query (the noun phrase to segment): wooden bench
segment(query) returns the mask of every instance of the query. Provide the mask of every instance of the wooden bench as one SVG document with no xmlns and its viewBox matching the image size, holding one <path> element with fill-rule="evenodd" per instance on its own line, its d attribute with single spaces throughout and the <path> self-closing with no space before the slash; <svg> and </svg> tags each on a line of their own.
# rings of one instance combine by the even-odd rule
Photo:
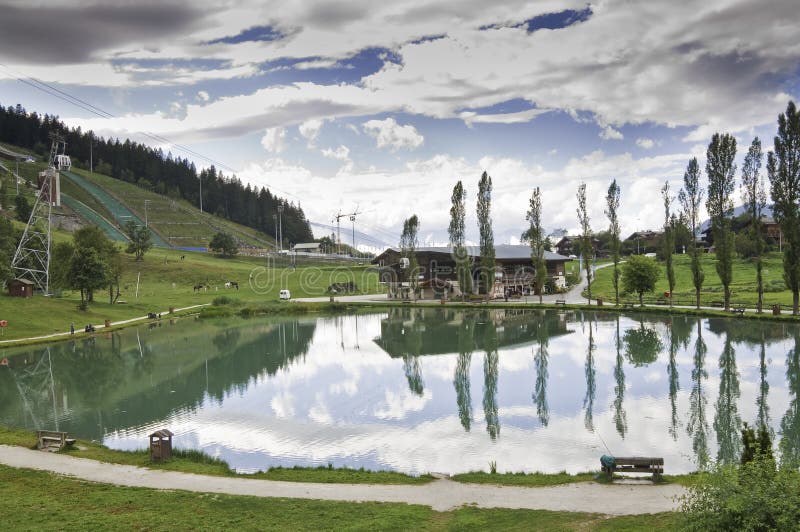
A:
<svg viewBox="0 0 800 532">
<path fill-rule="evenodd" d="M 39 430 L 36 432 L 37 436 L 37 449 L 42 450 L 47 450 L 54 448 L 60 450 L 68 446 L 73 446 L 76 440 L 68 438 L 66 432 Z"/>
<path fill-rule="evenodd" d="M 623 307 L 626 308 L 635 308 L 635 303 L 630 301 L 626 301 L 624 302 L 623 303 Z"/>
<path fill-rule="evenodd" d="M 746 307 L 744 306 L 737 306 L 730 309 L 730 312 L 738 315 L 743 316 L 746 309 Z"/>
<path fill-rule="evenodd" d="M 559 306 L 565 307 L 566 303 L 566 301 L 562 299 L 559 299 L 555 300 L 555 305 L 557 306 L 561 305 Z"/>
<path fill-rule="evenodd" d="M 722 301 L 712 301 L 711 304 L 712 307 L 720 308 L 724 307 L 724 302 Z"/>
<path fill-rule="evenodd" d="M 659 480 L 663 474 L 664 468 L 664 459 L 656 457 L 614 457 L 614 467 L 602 465 L 603 472 L 611 479 L 614 472 L 627 473 L 625 472 L 646 473 L 651 473 L 653 476 L 653 480 Z"/>
</svg>

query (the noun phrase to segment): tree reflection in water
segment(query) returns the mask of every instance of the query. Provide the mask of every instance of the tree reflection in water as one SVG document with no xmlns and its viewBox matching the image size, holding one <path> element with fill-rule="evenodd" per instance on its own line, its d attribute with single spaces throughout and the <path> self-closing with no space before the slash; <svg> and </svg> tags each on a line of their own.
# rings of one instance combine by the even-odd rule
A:
<svg viewBox="0 0 800 532">
<path fill-rule="evenodd" d="M 769 387 L 767 380 L 766 341 L 762 332 L 762 338 L 760 346 L 760 352 L 759 356 L 760 364 L 759 370 L 760 376 L 759 395 L 757 399 L 757 407 L 758 411 L 757 418 L 757 428 L 766 428 L 769 432 L 770 436 L 774 439 L 774 431 L 770 425 L 770 418 L 768 401 Z"/>
<path fill-rule="evenodd" d="M 795 468 L 800 467 L 800 333 L 794 332 L 794 348 L 787 353 L 787 380 L 790 399 L 788 408 L 781 421 L 781 438 L 780 442 L 781 460 L 784 466 Z"/>
<path fill-rule="evenodd" d="M 704 379 L 709 378 L 704 366 L 707 348 L 702 336 L 702 322 L 697 320 L 697 335 L 693 360 L 692 379 L 692 389 L 690 395 L 690 406 L 689 419 L 687 425 L 687 434 L 692 436 L 692 444 L 698 468 L 704 469 L 709 461 L 707 437 L 708 426 L 705 412 L 707 401 L 702 388 Z"/>
<path fill-rule="evenodd" d="M 585 410 L 584 423 L 587 430 L 594 432 L 593 413 L 593 406 L 596 390 L 594 356 L 595 345 L 593 335 L 592 325 L 589 321 L 589 331 L 587 353 L 585 365 L 586 393 L 583 404 Z"/>
<path fill-rule="evenodd" d="M 538 416 L 541 424 L 546 428 L 549 423 L 549 408 L 547 400 L 548 364 L 549 353 L 548 352 L 548 327 L 544 312 L 540 312 L 540 319 L 538 323 L 537 336 L 538 347 L 534 356 L 534 363 L 536 370 L 535 390 L 532 396 L 533 401 L 536 406 Z"/>
<path fill-rule="evenodd" d="M 458 330 L 458 356 L 453 383 L 456 391 L 459 418 L 462 426 L 467 431 L 471 430 L 472 410 L 470 386 L 470 376 L 471 358 L 474 347 L 474 315 L 470 313 L 463 313 L 463 318 Z"/>
<path fill-rule="evenodd" d="M 484 365 L 484 386 L 483 405 L 484 413 L 487 425 L 486 429 L 492 440 L 496 439 L 500 432 L 500 426 L 497 401 L 498 371 L 499 359 L 497 341 L 497 332 L 494 324 L 489 315 L 484 314 L 481 321 L 485 321 L 485 329 L 484 344 L 485 348 Z"/>
<path fill-rule="evenodd" d="M 615 347 L 616 349 L 616 364 L 614 370 L 615 382 L 615 399 L 613 404 L 614 408 L 614 420 L 617 432 L 624 439 L 628 429 L 626 413 L 623 406 L 625 391 L 625 375 L 623 365 L 622 346 L 622 342 L 620 334 L 620 319 L 617 315 L 616 322 Z"/>
<path fill-rule="evenodd" d="M 733 463 L 739 459 L 741 448 L 740 438 L 741 420 L 738 412 L 737 401 L 740 396 L 740 388 L 734 347 L 730 336 L 726 334 L 723 350 L 719 360 L 720 374 L 720 385 L 716 408 L 714 423 L 714 428 L 717 436 L 718 450 L 717 458 L 720 463 Z"/>
</svg>

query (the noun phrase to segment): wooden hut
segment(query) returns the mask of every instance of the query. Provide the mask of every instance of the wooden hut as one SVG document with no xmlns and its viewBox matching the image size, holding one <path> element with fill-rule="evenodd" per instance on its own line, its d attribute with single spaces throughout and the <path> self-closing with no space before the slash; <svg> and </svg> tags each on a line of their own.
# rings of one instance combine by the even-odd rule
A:
<svg viewBox="0 0 800 532">
<path fill-rule="evenodd" d="M 13 297 L 22 297 L 27 298 L 32 297 L 35 285 L 33 282 L 26 279 L 19 279 L 8 280 L 7 285 L 9 295 Z"/>
</svg>

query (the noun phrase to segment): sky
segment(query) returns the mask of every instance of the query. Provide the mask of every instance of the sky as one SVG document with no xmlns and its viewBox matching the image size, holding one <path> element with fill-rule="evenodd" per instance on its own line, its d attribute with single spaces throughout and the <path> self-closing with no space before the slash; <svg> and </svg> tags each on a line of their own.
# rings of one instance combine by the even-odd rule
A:
<svg viewBox="0 0 800 532">
<path fill-rule="evenodd" d="M 738 165 L 755 135 L 770 149 L 778 115 L 800 92 L 800 32 L 797 0 L 599 1 L 511 0 L 495 3 L 473 1 L 308 1 L 113 2 L 5 0 L 0 8 L 0 105 L 22 104 L 28 111 L 55 114 L 67 123 L 103 136 L 126 137 L 186 156 L 175 144 L 156 145 L 143 133 L 156 134 L 202 155 L 198 167 L 214 161 L 225 173 L 257 186 L 265 186 L 302 206 L 311 222 L 330 225 L 335 213 L 359 211 L 355 230 L 396 246 L 404 218 L 418 214 L 421 243 L 446 243 L 451 191 L 459 179 L 467 190 L 467 239 L 478 239 L 475 206 L 478 180 L 485 170 L 493 179 L 492 213 L 496 243 L 516 243 L 527 224 L 525 217 L 533 187 L 542 189 L 544 226 L 577 231 L 575 192 L 582 181 L 586 183 L 592 229 L 606 229 L 604 196 L 613 178 L 622 188 L 620 215 L 624 233 L 662 226 L 664 213 L 660 190 L 666 180 L 676 196 L 689 158 L 696 156 L 704 169 L 706 148 L 714 131 L 733 133 L 739 144 Z M 103 110 L 101 117 L 69 102 L 68 94 Z M 54 88 L 45 93 L 19 80 L 39 79 Z M 315 226 L 317 237 L 328 232 Z"/>
</svg>

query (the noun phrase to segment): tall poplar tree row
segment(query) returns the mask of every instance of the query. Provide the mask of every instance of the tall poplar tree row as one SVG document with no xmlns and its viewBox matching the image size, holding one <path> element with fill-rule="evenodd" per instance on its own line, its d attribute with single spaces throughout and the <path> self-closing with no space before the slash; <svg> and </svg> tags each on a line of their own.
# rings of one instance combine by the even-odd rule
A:
<svg viewBox="0 0 800 532">
<path fill-rule="evenodd" d="M 618 211 L 620 203 L 621 189 L 614 178 L 608 189 L 606 199 L 607 208 L 605 213 L 609 220 L 610 251 L 613 264 L 613 275 L 612 279 L 615 295 L 615 304 L 619 306 L 619 284 L 621 273 L 619 269 L 620 255 L 621 246 L 620 233 L 621 233 L 618 216 Z"/>
<path fill-rule="evenodd" d="M 673 199 L 670 193 L 669 183 L 666 181 L 661 190 L 665 213 L 663 232 L 663 250 L 666 269 L 666 274 L 669 290 L 669 297 L 670 307 L 672 306 L 673 298 L 673 293 L 675 286 L 675 274 L 673 262 L 673 257 L 675 245 L 675 220 L 671 212 L 671 207 Z"/>
<path fill-rule="evenodd" d="M 453 190 L 451 198 L 450 221 L 448 229 L 450 243 L 456 267 L 456 275 L 459 285 L 459 289 L 462 295 L 462 300 L 468 294 L 472 292 L 472 280 L 469 256 L 465 244 L 465 204 L 466 194 L 461 181 L 458 181 Z"/>
<path fill-rule="evenodd" d="M 707 149 L 706 171 L 709 179 L 706 207 L 710 217 L 717 263 L 716 270 L 724 289 L 724 310 L 730 310 L 730 287 L 733 275 L 734 241 L 734 235 L 731 229 L 731 221 L 733 213 L 732 193 L 735 187 L 735 176 L 736 166 L 734 162 L 736 153 L 736 140 L 732 135 L 715 133 Z"/>
<path fill-rule="evenodd" d="M 491 203 L 492 181 L 490 176 L 484 171 L 479 182 L 477 204 L 477 214 L 479 230 L 480 256 L 480 291 L 490 297 L 491 297 L 494 285 L 495 273 L 495 254 L 491 214 Z"/>
<path fill-rule="evenodd" d="M 767 171 L 771 186 L 771 197 L 773 201 L 773 213 L 780 226 L 783 240 L 784 266 L 784 281 L 793 294 L 793 314 L 797 315 L 800 302 L 800 116 L 793 101 L 790 101 L 785 112 L 778 116 L 778 132 L 774 139 L 774 152 L 769 152 L 767 159 Z"/>
<path fill-rule="evenodd" d="M 544 229 L 542 225 L 542 212 L 541 193 L 538 186 L 533 190 L 529 205 L 529 209 L 526 218 L 530 224 L 528 233 L 530 238 L 531 256 L 535 272 L 535 282 L 539 292 L 539 302 L 542 303 L 542 299 L 547 276 L 546 262 L 544 258 L 544 252 L 545 238 Z"/>
<path fill-rule="evenodd" d="M 747 213 L 751 219 L 750 230 L 752 241 L 755 247 L 755 261 L 757 289 L 757 312 L 761 314 L 763 307 L 763 255 L 765 251 L 765 244 L 762 232 L 762 217 L 766 204 L 766 196 L 764 180 L 760 173 L 763 157 L 760 138 L 756 137 L 752 142 L 744 161 L 742 171 L 742 197 Z"/>
<path fill-rule="evenodd" d="M 591 266 L 593 250 L 592 245 L 592 230 L 591 230 L 586 201 L 586 184 L 582 182 L 578 187 L 578 191 L 576 195 L 578 206 L 576 210 L 579 224 L 581 228 L 581 253 L 584 257 L 584 267 L 587 283 L 587 302 L 591 304 Z"/>
<path fill-rule="evenodd" d="M 704 274 L 700 261 L 700 252 L 697 246 L 697 233 L 699 221 L 699 210 L 703 200 L 704 193 L 700 185 L 700 170 L 697 158 L 692 158 L 689 162 L 683 179 L 684 185 L 680 191 L 678 197 L 682 207 L 684 220 L 688 223 L 691 234 L 690 250 L 692 279 L 696 297 L 696 308 L 700 308 L 701 289 L 704 281 Z"/>
</svg>

